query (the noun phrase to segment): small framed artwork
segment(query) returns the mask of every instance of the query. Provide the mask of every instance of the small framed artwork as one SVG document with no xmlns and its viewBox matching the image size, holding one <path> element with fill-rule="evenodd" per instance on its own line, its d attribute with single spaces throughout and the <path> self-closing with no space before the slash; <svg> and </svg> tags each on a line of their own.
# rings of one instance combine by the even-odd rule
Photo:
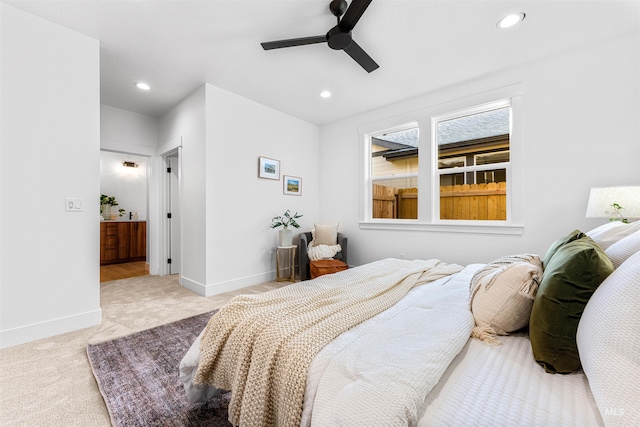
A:
<svg viewBox="0 0 640 427">
<path fill-rule="evenodd" d="M 280 179 L 280 161 L 264 157 L 259 157 L 259 178 L 278 180 Z"/>
<path fill-rule="evenodd" d="M 299 177 L 284 175 L 284 195 L 294 195 L 301 196 L 302 185 L 301 178 Z"/>
</svg>

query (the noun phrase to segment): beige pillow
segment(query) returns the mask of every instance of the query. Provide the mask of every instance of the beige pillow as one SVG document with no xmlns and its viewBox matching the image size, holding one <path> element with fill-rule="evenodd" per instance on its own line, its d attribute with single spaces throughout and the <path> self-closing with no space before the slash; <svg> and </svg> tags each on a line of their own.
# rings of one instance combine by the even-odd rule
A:
<svg viewBox="0 0 640 427">
<path fill-rule="evenodd" d="M 612 221 L 602 225 L 586 233 L 585 234 L 593 239 L 601 248 L 605 250 L 610 246 L 625 237 L 639 230 L 640 230 L 640 220 L 629 224 L 618 221 Z"/>
<path fill-rule="evenodd" d="M 614 265 L 616 269 L 627 259 L 635 253 L 640 251 L 640 230 L 625 237 L 607 248 L 605 252 Z"/>
<path fill-rule="evenodd" d="M 471 308 L 476 325 L 471 336 L 490 344 L 496 345 L 500 344 L 495 335 L 507 335 L 512 332 L 527 326 L 537 289 L 543 273 L 541 259 L 536 255 L 525 254 L 504 257 L 489 264 L 476 272 L 471 281 Z"/>
<path fill-rule="evenodd" d="M 312 230 L 312 240 L 308 246 L 315 246 L 324 245 L 331 246 L 337 244 L 337 236 L 339 224 L 331 225 L 324 225 L 314 224 L 314 230 Z"/>
</svg>

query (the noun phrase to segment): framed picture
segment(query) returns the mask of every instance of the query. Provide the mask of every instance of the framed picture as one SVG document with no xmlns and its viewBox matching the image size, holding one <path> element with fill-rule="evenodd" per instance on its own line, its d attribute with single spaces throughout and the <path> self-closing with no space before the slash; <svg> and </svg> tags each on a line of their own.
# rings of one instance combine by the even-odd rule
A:
<svg viewBox="0 0 640 427">
<path fill-rule="evenodd" d="M 259 178 L 278 180 L 280 179 L 280 161 L 264 157 L 259 157 Z"/>
<path fill-rule="evenodd" d="M 301 196 L 302 185 L 301 178 L 299 177 L 284 175 L 284 195 L 294 195 Z"/>
</svg>

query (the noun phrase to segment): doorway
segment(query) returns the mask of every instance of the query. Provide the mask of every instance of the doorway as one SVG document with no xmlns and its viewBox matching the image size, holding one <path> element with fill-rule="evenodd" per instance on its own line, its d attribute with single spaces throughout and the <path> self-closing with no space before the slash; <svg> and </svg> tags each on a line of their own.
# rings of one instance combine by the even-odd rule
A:
<svg viewBox="0 0 640 427">
<path fill-rule="evenodd" d="M 100 180 L 101 202 L 100 235 L 100 282 L 130 278 L 149 274 L 147 221 L 149 201 L 149 183 L 150 157 L 128 153 L 100 150 Z"/>
</svg>

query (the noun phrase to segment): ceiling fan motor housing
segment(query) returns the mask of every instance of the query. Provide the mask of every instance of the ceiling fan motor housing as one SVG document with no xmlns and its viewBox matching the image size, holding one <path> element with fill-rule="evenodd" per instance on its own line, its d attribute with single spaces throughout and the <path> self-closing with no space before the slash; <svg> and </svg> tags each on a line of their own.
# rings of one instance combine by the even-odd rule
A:
<svg viewBox="0 0 640 427">
<path fill-rule="evenodd" d="M 340 18 L 346 11 L 348 7 L 346 0 L 332 0 L 329 6 L 331 13 L 338 18 L 338 24 L 330 30 L 326 35 L 327 42 L 330 48 L 337 50 L 343 50 L 351 44 L 352 40 L 351 31 L 346 31 L 340 28 Z"/>
<path fill-rule="evenodd" d="M 351 44 L 352 40 L 351 32 L 342 30 L 339 26 L 336 26 L 329 31 L 326 36 L 329 47 L 335 50 L 341 50 L 347 48 Z"/>
</svg>

